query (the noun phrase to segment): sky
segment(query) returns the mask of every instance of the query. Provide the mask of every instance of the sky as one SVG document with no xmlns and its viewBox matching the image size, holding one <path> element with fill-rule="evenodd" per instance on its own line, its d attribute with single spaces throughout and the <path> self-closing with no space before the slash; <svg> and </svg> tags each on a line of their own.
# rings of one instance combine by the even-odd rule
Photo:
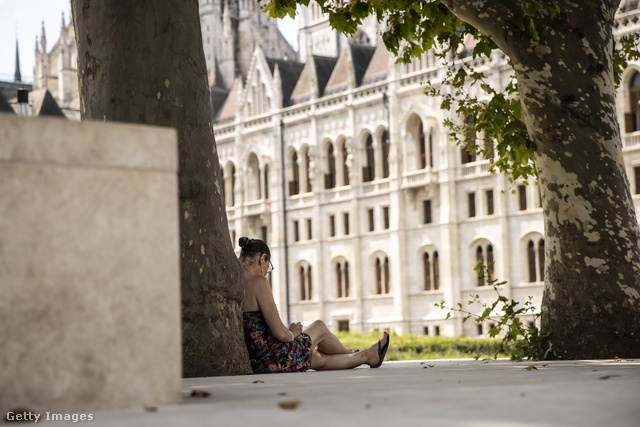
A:
<svg viewBox="0 0 640 427">
<path fill-rule="evenodd" d="M 0 0 L 0 80 L 10 81 L 14 80 L 16 58 L 16 36 L 18 41 L 21 76 L 24 82 L 33 82 L 33 70 L 35 63 L 35 45 L 36 37 L 40 38 L 43 21 L 47 40 L 47 50 L 51 49 L 59 37 L 62 23 L 62 13 L 64 13 L 65 24 L 68 25 L 70 21 L 70 0 Z M 279 26 L 285 37 L 294 48 L 298 51 L 296 23 L 291 18 L 279 22 Z"/>
</svg>

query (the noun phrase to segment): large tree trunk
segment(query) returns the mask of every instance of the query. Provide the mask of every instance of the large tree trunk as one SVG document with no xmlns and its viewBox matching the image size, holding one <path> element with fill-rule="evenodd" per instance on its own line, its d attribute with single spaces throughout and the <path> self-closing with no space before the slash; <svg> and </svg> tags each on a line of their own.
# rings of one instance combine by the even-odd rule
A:
<svg viewBox="0 0 640 427">
<path fill-rule="evenodd" d="M 596 2 L 592 9 L 585 2 L 557 1 L 562 13 L 555 19 L 545 18 L 536 24 L 540 37 L 538 41 L 520 35 L 512 22 L 522 3 L 491 0 L 483 2 L 445 2 L 452 11 L 490 36 L 510 58 L 516 72 L 524 117 L 533 146 L 534 160 L 541 184 L 546 233 L 545 250 L 545 285 L 542 307 L 542 327 L 551 333 L 550 342 L 558 355 L 568 358 L 640 357 L 640 233 L 627 179 L 622 163 L 621 138 L 616 115 L 612 60 L 614 43 L 612 32 L 613 19 L 619 0 Z"/>
<path fill-rule="evenodd" d="M 251 373 L 247 352 L 242 335 L 241 306 L 244 295 L 242 270 L 231 245 L 222 193 L 221 176 L 213 133 L 212 116 L 202 44 L 197 0 L 114 1 L 71 0 L 77 46 L 82 118 L 175 127 L 179 141 L 179 200 L 180 206 L 183 373 L 186 377 Z"/>
</svg>

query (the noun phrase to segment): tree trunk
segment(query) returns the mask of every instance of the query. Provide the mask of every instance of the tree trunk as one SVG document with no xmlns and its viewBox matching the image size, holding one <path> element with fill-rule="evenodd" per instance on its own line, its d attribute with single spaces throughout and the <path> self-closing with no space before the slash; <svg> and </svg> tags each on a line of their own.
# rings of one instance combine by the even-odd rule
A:
<svg viewBox="0 0 640 427">
<path fill-rule="evenodd" d="M 541 184 L 545 224 L 545 285 L 542 306 L 542 328 L 551 333 L 549 342 L 557 354 L 565 358 L 640 357 L 640 232 L 627 178 L 622 164 L 621 137 L 616 115 L 612 60 L 614 43 L 612 24 L 618 1 L 595 2 L 593 9 L 584 2 L 557 1 L 562 13 L 556 18 L 545 17 L 535 24 L 540 37 L 538 41 L 520 35 L 512 22 L 520 7 L 518 1 L 508 2 L 493 0 L 482 2 L 468 2 L 466 8 L 458 2 L 449 2 L 452 11 L 491 36 L 512 61 L 516 73 L 524 117 L 533 146 L 534 160 Z M 480 8 L 468 13 L 480 3 Z"/>
<path fill-rule="evenodd" d="M 78 50 L 78 67 L 82 119 L 128 122 L 177 128 L 179 143 L 179 201 L 180 207 L 183 373 L 185 377 L 243 374 L 251 371 L 242 331 L 241 308 L 244 293 L 242 269 L 232 249 L 222 191 L 221 175 L 213 133 L 212 115 L 202 43 L 197 0 L 115 1 L 72 0 L 72 10 Z"/>
</svg>

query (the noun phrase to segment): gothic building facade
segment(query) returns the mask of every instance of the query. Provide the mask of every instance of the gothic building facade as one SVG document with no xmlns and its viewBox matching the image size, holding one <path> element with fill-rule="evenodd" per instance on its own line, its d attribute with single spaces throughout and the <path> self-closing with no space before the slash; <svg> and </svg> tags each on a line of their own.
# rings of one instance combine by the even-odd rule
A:
<svg viewBox="0 0 640 427">
<path fill-rule="evenodd" d="M 465 323 L 434 305 L 443 300 L 446 306 L 466 305 L 471 293 L 488 303 L 496 299 L 493 288 L 473 270 L 478 260 L 494 264 L 487 274 L 507 283 L 500 293 L 523 303 L 531 296 L 534 306 L 540 307 L 544 275 L 544 229 L 539 190 L 533 180 L 511 184 L 505 174 L 489 174 L 489 160 L 471 154 L 451 141 L 444 120 L 462 121 L 451 112 L 440 110 L 440 100 L 424 94 L 423 81 L 438 85 L 446 71 L 430 52 L 408 65 L 398 65 L 376 38 L 376 23 L 366 23 L 352 40 L 332 33 L 313 1 L 308 8 L 300 8 L 300 57 L 304 63 L 272 57 L 260 47 L 255 50 L 245 79 L 237 79 L 217 112 L 214 129 L 223 176 L 228 219 L 234 246 L 241 235 L 262 238 L 270 244 L 275 270 L 269 275 L 274 295 L 285 320 L 308 322 L 320 317 L 335 330 L 372 330 L 388 328 L 404 333 L 459 336 L 485 336 L 493 325 Z M 640 138 L 636 92 L 640 93 L 640 64 L 633 64 L 625 71 L 619 95 L 619 119 L 623 126 L 623 155 L 637 209 L 640 205 Z M 488 60 L 463 59 L 486 72 L 497 91 L 506 86 L 510 73 L 504 55 L 495 51 Z M 639 30 L 637 3 L 618 13 L 616 34 Z"/>
</svg>

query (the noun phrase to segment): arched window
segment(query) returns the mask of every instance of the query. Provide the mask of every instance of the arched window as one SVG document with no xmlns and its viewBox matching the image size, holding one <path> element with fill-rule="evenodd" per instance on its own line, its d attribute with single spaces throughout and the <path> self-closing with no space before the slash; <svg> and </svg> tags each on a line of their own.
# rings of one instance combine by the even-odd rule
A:
<svg viewBox="0 0 640 427">
<path fill-rule="evenodd" d="M 424 169 L 428 167 L 433 167 L 433 148 L 432 135 L 430 131 L 427 135 L 424 131 L 424 128 L 422 122 L 420 122 L 419 129 L 419 136 L 418 141 L 420 153 L 420 169 Z"/>
<path fill-rule="evenodd" d="M 269 165 L 265 163 L 264 170 L 264 177 L 265 195 L 265 199 L 269 200 L 269 185 L 270 187 L 269 178 Z"/>
<path fill-rule="evenodd" d="M 639 106 L 640 98 L 640 73 L 635 73 L 631 80 L 628 88 L 629 94 L 629 109 L 625 116 L 625 128 L 626 132 L 634 132 L 640 130 L 640 110 Z"/>
<path fill-rule="evenodd" d="M 544 281 L 545 256 L 545 243 L 544 239 L 539 239 L 538 250 L 539 272 L 540 281 Z"/>
<path fill-rule="evenodd" d="M 389 170 L 389 160 L 388 160 L 390 148 L 390 143 L 387 130 L 382 135 L 382 158 L 383 174 L 383 178 L 388 178 L 390 173 Z"/>
<path fill-rule="evenodd" d="M 305 275 L 305 271 L 304 266 L 300 266 L 299 273 L 299 280 L 301 292 L 301 300 L 307 300 L 306 284 Z"/>
<path fill-rule="evenodd" d="M 374 180 L 375 174 L 375 166 L 374 147 L 372 135 L 368 135 L 366 141 L 365 147 L 366 153 L 366 164 L 363 168 L 363 182 L 369 182 Z"/>
<path fill-rule="evenodd" d="M 424 290 L 426 291 L 430 291 L 432 287 L 431 280 L 431 266 L 429 254 L 426 251 L 423 255 L 423 262 L 424 284 Z"/>
<path fill-rule="evenodd" d="M 295 150 L 292 155 L 291 163 L 292 173 L 292 179 L 289 183 L 289 195 L 295 195 L 299 194 L 299 173 L 298 156 Z"/>
<path fill-rule="evenodd" d="M 344 293 L 345 297 L 349 297 L 350 296 L 349 275 L 349 264 L 346 260 L 344 266 Z"/>
<path fill-rule="evenodd" d="M 231 168 L 231 173 L 229 187 L 229 206 L 235 206 L 235 186 L 236 172 L 235 167 L 232 163 Z"/>
<path fill-rule="evenodd" d="M 338 262 L 336 265 L 336 273 L 337 293 L 337 297 L 340 298 L 343 296 L 342 271 L 341 264 Z"/>
<path fill-rule="evenodd" d="M 529 239 L 527 251 L 528 264 L 529 278 L 529 282 L 536 282 L 536 270 L 537 272 L 536 263 L 536 254 L 534 242 Z"/>
<path fill-rule="evenodd" d="M 482 262 L 482 264 L 486 265 L 483 254 L 483 250 L 482 246 L 478 246 L 476 252 L 477 257 L 476 258 L 478 262 Z M 478 278 L 477 286 L 484 286 L 485 282 L 484 275 L 479 275 Z"/>
<path fill-rule="evenodd" d="M 485 286 L 489 280 L 491 283 L 495 278 L 495 265 L 494 267 L 495 255 L 492 243 L 484 239 L 472 247 L 474 252 L 477 263 L 473 267 L 474 274 L 477 278 L 477 286 Z M 475 267 L 481 263 L 483 268 L 479 275 L 475 270 Z"/>
<path fill-rule="evenodd" d="M 248 185 L 246 187 L 246 200 L 249 201 L 259 200 L 261 197 L 261 186 L 260 171 L 259 162 L 257 157 L 255 153 L 251 153 L 248 159 L 247 166 L 247 181 Z"/>
<path fill-rule="evenodd" d="M 382 268 L 380 258 L 376 258 L 375 272 L 376 282 L 376 294 L 382 294 Z"/>
<path fill-rule="evenodd" d="M 333 144 L 329 144 L 327 151 L 328 172 L 325 176 L 325 189 L 330 189 L 335 188 L 336 184 L 336 168 L 335 164 L 336 162 Z"/>
<path fill-rule="evenodd" d="M 532 283 L 544 281 L 544 269 L 545 257 L 544 253 L 545 247 L 545 243 L 543 238 L 534 237 L 534 238 L 528 240 L 527 245 L 527 261 L 528 281 Z"/>
<path fill-rule="evenodd" d="M 313 291 L 312 288 L 312 267 L 307 264 L 302 264 L 299 269 L 299 280 L 301 300 L 306 301 L 312 300 Z"/>
<path fill-rule="evenodd" d="M 465 127 L 464 125 L 465 133 L 465 138 L 463 142 L 463 146 L 461 148 L 461 163 L 464 164 L 476 161 L 476 151 L 472 152 L 468 147 L 476 143 L 475 138 L 475 128 L 474 119 L 472 115 L 468 115 L 465 120 Z"/>
<path fill-rule="evenodd" d="M 348 261 L 338 261 L 336 264 L 336 273 L 337 295 L 338 298 L 345 298 L 350 296 L 349 282 L 349 278 Z"/>
<path fill-rule="evenodd" d="M 389 261 L 388 257 L 385 257 L 384 264 L 384 290 L 385 294 L 389 294 L 390 292 L 390 276 L 389 265 Z"/>
<path fill-rule="evenodd" d="M 487 248 L 487 257 L 486 261 L 487 273 L 488 277 L 486 278 L 490 281 L 493 282 L 494 278 L 495 278 L 494 269 L 494 257 L 492 245 L 488 245 Z"/>
<path fill-rule="evenodd" d="M 439 258 L 438 253 L 436 250 L 433 255 L 433 278 L 434 290 L 439 290 Z"/>
</svg>

